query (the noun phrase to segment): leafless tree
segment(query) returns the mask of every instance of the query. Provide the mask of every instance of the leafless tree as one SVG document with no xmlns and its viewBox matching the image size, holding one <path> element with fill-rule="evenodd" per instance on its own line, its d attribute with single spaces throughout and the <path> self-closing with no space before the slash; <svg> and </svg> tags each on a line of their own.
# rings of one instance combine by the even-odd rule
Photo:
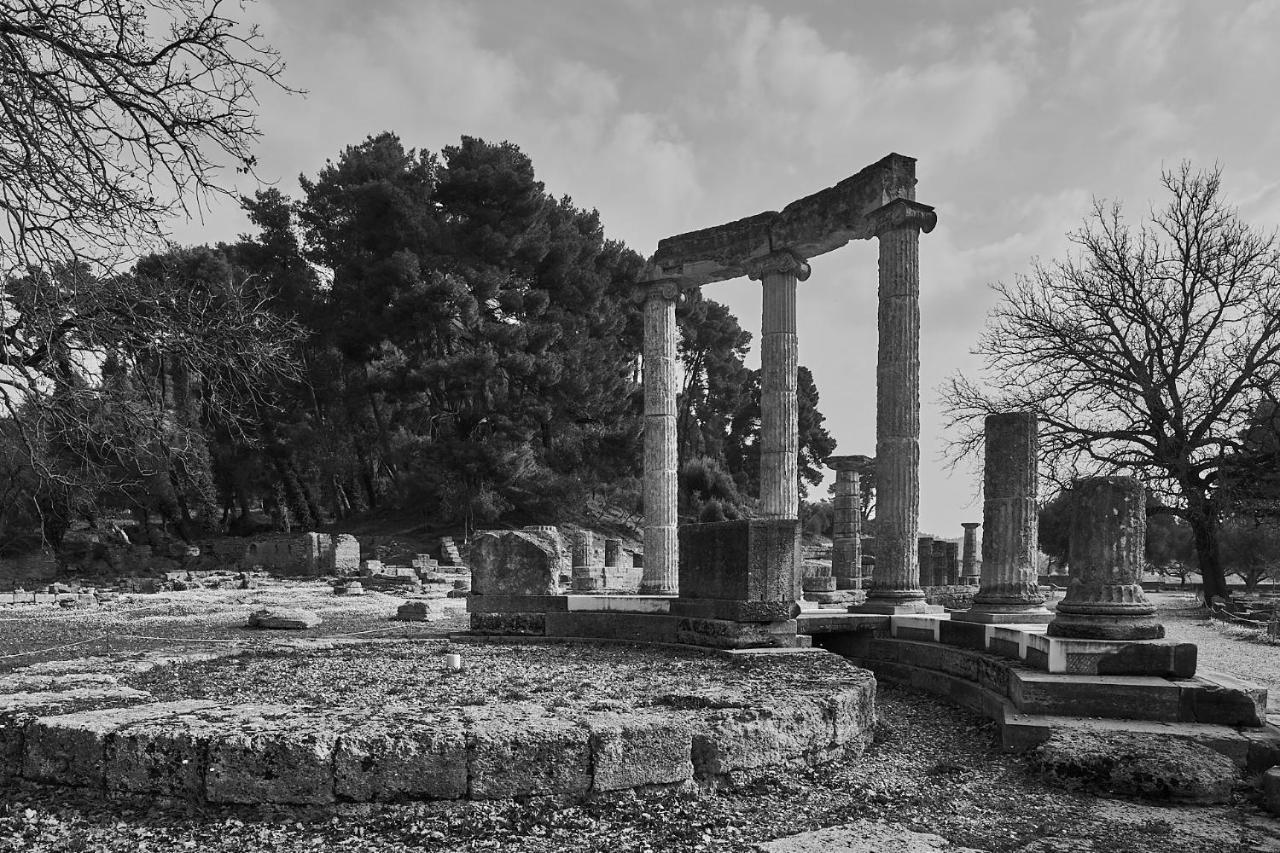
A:
<svg viewBox="0 0 1280 853">
<path fill-rule="evenodd" d="M 1171 200 L 1135 230 L 1124 220 L 1119 206 L 1097 202 L 1083 229 L 1071 236 L 1077 251 L 1065 261 L 1034 265 L 1032 274 L 994 285 L 1000 297 L 974 352 L 985 359 L 985 385 L 958 374 L 943 392 L 957 437 L 953 446 L 957 456 L 974 451 L 981 440 L 981 416 L 999 411 L 1032 410 L 1039 413 L 1046 472 L 1061 484 L 1083 474 L 1124 473 L 1140 476 L 1170 511 L 1189 522 L 1207 599 L 1226 592 L 1218 531 L 1228 505 L 1221 481 L 1224 462 L 1239 464 L 1247 453 L 1240 437 L 1260 403 L 1275 400 L 1280 374 L 1280 248 L 1275 235 L 1250 228 L 1222 198 L 1219 169 L 1199 173 L 1185 164 L 1162 175 Z"/>
<path fill-rule="evenodd" d="M 199 392 L 203 422 L 238 428 L 263 403 L 262 386 L 292 370 L 288 353 L 297 328 L 269 310 L 261 281 L 237 280 L 229 265 L 203 264 L 171 249 L 130 271 L 138 257 L 160 249 L 171 217 L 201 211 L 213 195 L 233 193 L 223 168 L 251 173 L 257 136 L 255 84 L 281 85 L 282 61 L 256 29 L 228 17 L 224 0 L 6 0 L 0 4 L 0 417 L 9 422 L 8 441 L 20 441 L 37 479 L 69 490 L 98 488 L 109 466 L 146 445 L 148 458 L 187 456 L 195 435 L 176 428 L 170 405 L 149 381 L 134 382 L 125 391 L 103 380 L 102 365 L 113 358 L 125 372 L 159 379 L 176 371 Z"/>
</svg>

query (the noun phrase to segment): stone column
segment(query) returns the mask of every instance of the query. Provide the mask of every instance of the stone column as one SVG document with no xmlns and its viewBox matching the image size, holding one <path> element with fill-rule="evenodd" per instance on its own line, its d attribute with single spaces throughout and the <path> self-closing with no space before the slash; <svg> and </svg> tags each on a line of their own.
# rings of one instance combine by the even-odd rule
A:
<svg viewBox="0 0 1280 853">
<path fill-rule="evenodd" d="M 1037 417 L 1032 411 L 988 415 L 985 421 L 984 495 L 984 531 L 980 588 L 969 611 L 951 614 L 953 619 L 986 623 L 1050 622 L 1052 615 L 1044 606 L 1045 599 L 1039 592 L 1037 567 L 1038 539 L 1037 471 L 1039 450 Z"/>
<path fill-rule="evenodd" d="M 961 573 L 960 583 L 965 584 L 976 584 L 979 573 L 977 565 L 977 553 L 976 530 L 982 525 L 977 522 L 961 523 L 964 530 Z"/>
<path fill-rule="evenodd" d="M 860 482 L 861 470 L 873 461 L 867 456 L 848 456 L 828 457 L 828 464 L 836 470 L 835 494 L 833 504 L 833 528 L 832 573 L 836 580 L 838 589 L 853 589 L 861 587 L 862 559 L 862 515 Z"/>
<path fill-rule="evenodd" d="M 1099 477 L 1078 480 L 1072 488 L 1072 512 L 1069 539 L 1069 585 L 1047 630 L 1051 637 L 1103 640 L 1134 640 L 1163 638 L 1165 628 L 1154 618 L 1155 608 L 1146 597 L 1141 586 L 1144 557 L 1146 519 L 1144 487 L 1132 477 Z"/>
<path fill-rule="evenodd" d="M 918 545 L 919 473 L 919 297 L 920 287 L 918 257 L 919 233 L 931 231 L 937 216 L 930 207 L 899 198 L 872 213 L 879 244 L 878 307 L 876 487 L 877 491 L 876 536 L 876 563 L 866 603 L 855 608 L 861 613 L 914 613 L 941 610 L 927 605 L 919 584 Z"/>
<path fill-rule="evenodd" d="M 578 530 L 573 535 L 571 542 L 571 588 L 576 592 L 592 592 L 599 589 L 599 577 L 592 570 L 593 533 L 586 530 Z"/>
<path fill-rule="evenodd" d="M 917 538 L 918 548 L 917 547 L 920 583 L 921 587 L 937 586 L 938 582 L 934 573 L 933 552 L 934 538 L 922 536 Z"/>
<path fill-rule="evenodd" d="M 676 398 L 677 330 L 675 316 L 675 303 L 679 290 L 675 282 L 667 280 L 644 285 L 644 468 L 643 497 L 645 517 L 644 538 L 644 567 L 641 588 L 643 594 L 675 594 L 678 586 Z"/>
<path fill-rule="evenodd" d="M 804 261 L 785 251 L 779 251 L 748 264 L 750 278 L 762 281 L 761 370 L 760 495 L 759 516 L 763 518 L 798 518 L 799 502 L 798 479 L 798 403 L 797 396 L 798 344 L 796 329 L 796 285 L 809 277 L 809 267 Z"/>
<path fill-rule="evenodd" d="M 622 544 L 621 540 L 607 537 L 604 541 L 604 554 L 603 563 L 606 568 L 614 568 L 618 567 Z"/>
</svg>

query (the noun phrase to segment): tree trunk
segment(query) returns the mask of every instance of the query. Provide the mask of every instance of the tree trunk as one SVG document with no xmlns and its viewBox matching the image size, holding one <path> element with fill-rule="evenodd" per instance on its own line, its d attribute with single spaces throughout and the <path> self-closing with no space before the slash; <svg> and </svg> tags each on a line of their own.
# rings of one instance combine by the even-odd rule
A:
<svg viewBox="0 0 1280 853">
<path fill-rule="evenodd" d="M 1210 605 L 1214 597 L 1226 597 L 1228 593 L 1220 554 L 1218 532 L 1219 524 L 1216 509 L 1211 502 L 1192 494 L 1188 491 L 1187 520 L 1191 528 L 1202 582 L 1203 597 L 1206 605 Z"/>
</svg>

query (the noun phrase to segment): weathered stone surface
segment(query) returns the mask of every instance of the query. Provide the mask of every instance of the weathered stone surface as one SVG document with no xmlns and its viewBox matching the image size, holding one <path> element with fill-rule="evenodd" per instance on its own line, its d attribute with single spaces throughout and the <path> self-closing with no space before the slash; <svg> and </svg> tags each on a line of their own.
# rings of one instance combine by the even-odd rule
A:
<svg viewBox="0 0 1280 853">
<path fill-rule="evenodd" d="M 692 731 L 686 722 L 668 715 L 648 714 L 607 714 L 593 718 L 590 725 L 593 776 L 592 789 L 596 791 L 618 790 L 646 785 L 674 783 L 693 778 L 691 755 Z"/>
<path fill-rule="evenodd" d="M 825 756 L 833 745 L 834 733 L 830 719 L 818 702 L 793 697 L 784 705 L 717 712 L 697 724 L 693 738 L 693 765 L 696 779 L 712 779 L 735 771 L 750 771 L 801 759 L 810 753 Z"/>
<path fill-rule="evenodd" d="M 433 621 L 440 615 L 437 609 L 432 607 L 431 603 L 425 600 L 417 599 L 404 602 L 397 609 L 394 619 L 400 621 L 411 621 L 422 622 Z"/>
<path fill-rule="evenodd" d="M 304 630 L 319 626 L 323 622 L 317 613 L 299 608 L 282 608 L 272 607 L 256 610 L 249 615 L 247 626 L 251 628 L 263 629 Z"/>
<path fill-rule="evenodd" d="M 472 632 L 482 634 L 511 635 L 529 635 L 540 636 L 546 633 L 546 613 L 487 613 L 471 612 L 470 617 L 470 627 Z"/>
<path fill-rule="evenodd" d="M 797 624 L 795 619 L 767 622 L 745 622 L 725 620 L 679 617 L 676 621 L 676 642 L 692 645 L 729 649 L 740 649 L 760 647 L 790 647 L 795 645 Z"/>
<path fill-rule="evenodd" d="M 1280 815 L 1280 767 L 1272 767 L 1263 774 L 1263 806 L 1274 815 Z"/>
<path fill-rule="evenodd" d="M 143 795 L 196 799 L 203 796 L 206 751 L 209 738 L 214 732 L 201 722 L 200 715 L 216 707 L 215 703 L 194 699 L 140 706 L 138 717 L 123 723 L 108 740 L 104 754 L 106 787 L 109 791 Z"/>
<path fill-rule="evenodd" d="M 1032 763 L 1043 779 L 1071 788 L 1081 788 L 1101 792 L 1203 803 L 1227 802 L 1239 777 L 1236 767 L 1229 759 L 1205 746 L 1187 741 L 1148 735 L 1057 730 L 1031 754 Z"/>
<path fill-rule="evenodd" d="M 341 581 L 334 585 L 334 593 L 337 595 L 363 595 L 365 592 L 363 585 L 358 581 Z"/>
<path fill-rule="evenodd" d="M 22 776 L 31 781 L 101 789 L 104 785 L 105 748 L 108 736 L 129 722 L 149 717 L 154 713 L 149 705 L 100 710 L 37 718 L 24 731 Z"/>
<path fill-rule="evenodd" d="M 227 709 L 220 719 L 208 719 L 220 729 L 218 736 L 210 739 L 205 784 L 206 799 L 213 803 L 251 803 L 328 804 L 334 800 L 334 775 L 333 760 L 339 730 L 334 722 L 314 717 L 299 721 L 297 709 L 288 706 L 244 705 Z"/>
<path fill-rule="evenodd" d="M 643 466 L 644 552 L 646 557 L 640 590 L 647 594 L 674 594 L 678 584 L 677 504 L 676 337 L 675 301 L 680 288 L 671 281 L 657 281 L 642 286 L 644 309 L 644 455 Z"/>
<path fill-rule="evenodd" d="M 547 539 L 526 531 L 482 531 L 473 538 L 469 554 L 473 590 L 478 594 L 553 595 L 560 593 L 559 583 L 561 556 L 558 549 Z"/>
<path fill-rule="evenodd" d="M 973 613 L 1048 612 L 1043 609 L 1044 597 L 1039 591 L 1037 572 L 1038 538 L 1037 468 L 1039 455 L 1038 422 L 1034 412 L 1014 412 L 989 415 L 985 420 L 984 508 L 981 581 L 972 609 Z"/>
<path fill-rule="evenodd" d="M 810 271 L 804 259 L 786 250 L 753 260 L 748 266 L 749 276 L 762 282 L 760 437 L 760 498 L 759 513 L 762 518 L 798 518 L 798 436 L 796 294 L 797 281 L 807 279 Z"/>
<path fill-rule="evenodd" d="M 360 544 L 357 538 L 350 534 L 335 534 L 332 538 L 332 565 L 328 567 L 334 574 L 343 575 L 355 574 L 359 571 L 360 563 Z"/>
<path fill-rule="evenodd" d="M 520 719 L 518 725 L 502 710 L 483 708 L 467 712 L 469 796 L 473 799 L 493 799 L 526 795 L 581 794 L 589 790 L 592 782 L 590 731 L 578 724 L 550 716 Z"/>
<path fill-rule="evenodd" d="M 963 540 L 961 574 L 963 583 L 977 584 L 979 579 L 978 553 L 976 533 L 977 529 L 981 524 L 977 522 L 967 522 L 961 524 L 964 531 Z"/>
<path fill-rule="evenodd" d="M 335 795 L 340 799 L 362 802 L 407 799 L 457 799 L 467 796 L 467 745 L 461 715 L 425 715 L 407 721 L 376 718 L 365 721 L 342 733 L 337 744 L 334 760 Z"/>
<path fill-rule="evenodd" d="M 799 525 L 795 519 L 751 519 L 704 524 L 685 525 L 680 528 L 680 595 L 682 599 L 724 599 L 740 601 L 792 602 L 797 598 L 799 558 Z"/>
<path fill-rule="evenodd" d="M 860 588 L 862 573 L 862 536 L 861 475 L 873 462 L 870 457 L 859 455 L 829 457 L 828 462 L 837 472 L 833 505 L 832 575 L 837 579 L 837 586 L 841 589 Z"/>
<path fill-rule="evenodd" d="M 1154 619 L 1155 608 L 1146 597 L 1141 587 L 1146 529 L 1145 494 L 1142 484 L 1130 477 L 1097 477 L 1077 480 L 1072 491 L 1072 517 L 1070 529 L 1069 586 L 1048 629 L 1049 636 L 1088 639 L 1157 639 L 1164 636 L 1164 627 Z"/>
<path fill-rule="evenodd" d="M 948 840 L 935 834 L 916 832 L 898 825 L 868 820 L 860 820 L 852 823 L 789 836 L 758 845 L 757 849 L 763 853 L 926 853 L 931 850 L 940 853 L 979 853 L 976 849 L 952 845 Z"/>
</svg>

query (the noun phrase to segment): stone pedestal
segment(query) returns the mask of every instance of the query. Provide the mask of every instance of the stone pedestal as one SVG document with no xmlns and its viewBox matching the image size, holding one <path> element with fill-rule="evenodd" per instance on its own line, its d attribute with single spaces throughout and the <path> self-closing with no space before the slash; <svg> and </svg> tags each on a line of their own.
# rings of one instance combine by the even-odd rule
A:
<svg viewBox="0 0 1280 853">
<path fill-rule="evenodd" d="M 642 285 L 644 304 L 644 471 L 643 496 L 645 517 L 644 540 L 645 562 L 640 592 L 647 594 L 674 594 L 678 587 L 676 386 L 677 332 L 674 304 L 679 292 L 675 282 L 665 281 Z"/>
<path fill-rule="evenodd" d="M 868 456 L 852 455 L 828 458 L 828 463 L 836 472 L 835 493 L 833 503 L 832 575 L 836 580 L 838 589 L 861 589 L 862 565 L 862 537 L 861 472 L 874 461 Z"/>
<path fill-rule="evenodd" d="M 961 523 L 964 530 L 960 583 L 977 585 L 979 579 L 979 572 L 977 562 L 977 552 L 976 529 L 982 525 L 977 522 Z"/>
<path fill-rule="evenodd" d="M 850 608 L 858 612 L 898 614 L 941 611 L 940 607 L 927 605 L 920 585 L 917 547 L 919 495 L 919 330 L 920 326 L 918 245 L 920 231 L 930 231 L 937 219 L 931 208 L 899 197 L 872 214 L 879 243 L 876 473 L 877 497 L 876 564 L 866 603 Z"/>
<path fill-rule="evenodd" d="M 1155 618 L 1155 608 L 1146 597 L 1141 587 L 1146 521 L 1144 488 L 1131 477 L 1100 477 L 1077 480 L 1072 490 L 1072 510 L 1069 551 L 1069 586 L 1048 629 L 1049 636 L 1084 639 L 1124 640 L 1158 639 L 1164 637 L 1164 628 Z"/>
<path fill-rule="evenodd" d="M 1032 411 L 989 415 L 985 421 L 984 496 L 984 531 L 980 588 L 969 611 L 952 614 L 953 619 L 989 623 L 1048 623 L 1052 618 L 1039 591 L 1036 561 L 1038 550 L 1038 506 L 1037 501 L 1038 431 L 1036 415 Z"/>
<path fill-rule="evenodd" d="M 761 369 L 760 495 L 759 516 L 763 518 L 797 518 L 799 509 L 798 474 L 798 400 L 797 396 L 798 346 L 796 330 L 796 285 L 809 277 L 809 266 L 789 252 L 776 252 L 748 266 L 749 277 L 762 281 Z"/>
</svg>

